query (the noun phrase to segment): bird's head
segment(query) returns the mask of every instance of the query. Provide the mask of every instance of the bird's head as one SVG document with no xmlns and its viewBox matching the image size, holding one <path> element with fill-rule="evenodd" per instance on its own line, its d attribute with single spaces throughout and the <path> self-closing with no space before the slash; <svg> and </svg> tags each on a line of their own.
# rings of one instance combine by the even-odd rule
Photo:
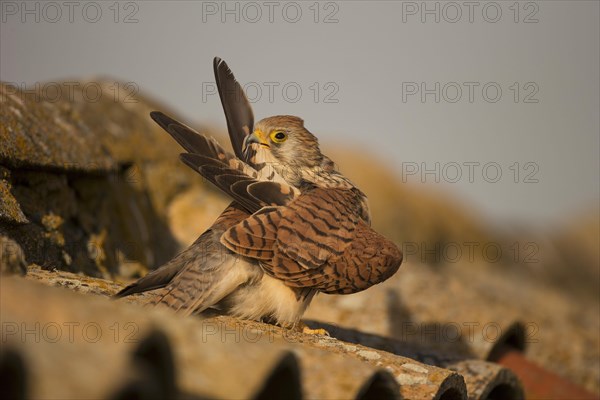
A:
<svg viewBox="0 0 600 400">
<path fill-rule="evenodd" d="M 289 168 L 313 168 L 321 165 L 323 161 L 323 156 L 320 151 L 317 138 L 304 127 L 304 123 L 301 118 L 294 116 L 273 116 L 261 120 L 255 125 L 253 133 L 247 136 L 244 144 L 245 148 L 253 142 L 268 150 L 281 166 L 285 166 Z"/>
</svg>

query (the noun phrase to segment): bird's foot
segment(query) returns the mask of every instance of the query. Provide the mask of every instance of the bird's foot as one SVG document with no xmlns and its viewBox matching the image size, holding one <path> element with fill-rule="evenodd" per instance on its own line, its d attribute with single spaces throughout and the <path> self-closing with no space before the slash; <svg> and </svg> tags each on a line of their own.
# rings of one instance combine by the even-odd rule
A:
<svg viewBox="0 0 600 400">
<path fill-rule="evenodd" d="M 296 325 L 296 329 L 303 334 L 314 335 L 330 336 L 329 331 L 328 333 L 325 329 L 319 328 L 313 329 L 309 327 L 304 323 L 300 320 Z"/>
<path fill-rule="evenodd" d="M 320 328 L 316 329 L 312 329 L 306 326 L 304 326 L 302 332 L 302 333 L 311 335 L 315 335 L 330 336 L 329 332 L 324 329 Z"/>
</svg>

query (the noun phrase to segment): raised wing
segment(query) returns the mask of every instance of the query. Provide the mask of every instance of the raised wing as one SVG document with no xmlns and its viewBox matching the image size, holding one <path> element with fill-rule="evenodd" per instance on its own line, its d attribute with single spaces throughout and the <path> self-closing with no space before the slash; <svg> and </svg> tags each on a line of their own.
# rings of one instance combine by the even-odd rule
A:
<svg viewBox="0 0 600 400">
<path fill-rule="evenodd" d="M 239 159 L 245 159 L 242 150 L 245 137 L 251 133 L 254 125 L 254 118 L 252 108 L 241 86 L 226 63 L 216 56 L 213 63 L 214 72 L 219 94 L 225 115 L 230 138 L 234 152 Z"/>
<path fill-rule="evenodd" d="M 214 139 L 205 137 L 186 125 L 159 111 L 154 111 L 150 113 L 151 118 L 177 141 L 188 153 L 195 154 L 201 154 L 209 156 L 227 163 L 231 160 L 237 160 L 235 156 L 228 152 L 217 143 Z"/>
<path fill-rule="evenodd" d="M 273 204 L 280 205 L 290 201 L 298 192 L 280 183 L 273 183 L 271 188 L 268 182 L 262 183 L 260 174 L 223 148 L 213 139 L 200 134 L 182 123 L 163 113 L 154 111 L 150 114 L 151 118 L 174 138 L 188 153 L 181 156 L 185 163 L 201 173 L 241 204 L 232 203 L 217 220 L 213 226 L 200 237 L 195 244 L 161 267 L 123 289 L 114 297 L 122 297 L 151 290 L 162 288 L 173 282 L 169 290 L 160 298 L 167 299 L 175 298 L 170 293 L 178 293 L 182 306 L 203 297 L 209 291 L 198 287 L 188 293 L 197 293 L 190 298 L 187 293 L 183 295 L 175 289 L 190 282 L 197 286 L 198 276 L 209 276 L 206 264 L 198 261 L 197 252 L 204 253 L 211 246 L 220 246 L 218 239 L 214 239 L 214 231 L 222 231 L 239 222 L 261 207 Z M 208 282 L 203 288 L 212 287 Z"/>
</svg>

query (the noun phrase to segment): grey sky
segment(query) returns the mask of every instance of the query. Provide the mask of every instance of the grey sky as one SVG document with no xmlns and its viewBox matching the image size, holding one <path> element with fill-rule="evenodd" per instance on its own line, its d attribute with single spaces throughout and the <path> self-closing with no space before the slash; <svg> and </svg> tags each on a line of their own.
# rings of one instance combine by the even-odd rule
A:
<svg viewBox="0 0 600 400">
<path fill-rule="evenodd" d="M 176 109 L 192 122 L 225 126 L 218 98 L 212 91 L 212 56 L 223 57 L 248 89 L 257 117 L 287 113 L 304 117 L 307 127 L 321 139 L 324 148 L 347 145 L 364 148 L 395 170 L 400 180 L 439 186 L 493 220 L 540 224 L 562 222 L 572 214 L 598 203 L 600 196 L 599 182 L 600 120 L 599 1 L 586 1 L 502 2 L 394 2 L 390 1 L 296 2 L 179 2 L 153 1 L 127 2 L 74 2 L 69 7 L 62 2 L 2 1 L 0 79 L 20 84 L 103 75 L 135 83 L 139 88 Z M 422 168 L 439 171 L 439 184 L 434 172 L 421 177 Z M 422 88 L 430 91 L 422 98 Z"/>
</svg>

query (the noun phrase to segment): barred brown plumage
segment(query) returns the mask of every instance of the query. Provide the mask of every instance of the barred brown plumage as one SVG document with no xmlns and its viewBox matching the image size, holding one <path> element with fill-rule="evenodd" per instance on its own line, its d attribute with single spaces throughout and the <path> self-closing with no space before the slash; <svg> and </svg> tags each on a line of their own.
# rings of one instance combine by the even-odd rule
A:
<svg viewBox="0 0 600 400">
<path fill-rule="evenodd" d="M 244 318 L 269 318 L 283 324 L 297 322 L 315 293 L 344 294 L 359 292 L 387 279 L 397 271 L 402 261 L 402 254 L 396 245 L 370 228 L 370 215 L 366 196 L 336 169 L 332 161 L 321 153 L 317 138 L 305 128 L 302 119 L 292 116 L 276 116 L 261 120 L 253 128 L 253 114 L 241 88 L 224 62 L 215 58 L 215 73 L 235 154 L 228 153 L 214 140 L 159 112 L 151 113 L 152 118 L 188 151 L 180 156 L 183 161 L 235 200 L 195 243 L 164 266 L 124 289 L 119 296 L 157 289 L 156 302 L 187 314 L 201 312 L 212 306 Z M 224 93 L 225 88 L 237 90 L 237 97 Z"/>
</svg>

